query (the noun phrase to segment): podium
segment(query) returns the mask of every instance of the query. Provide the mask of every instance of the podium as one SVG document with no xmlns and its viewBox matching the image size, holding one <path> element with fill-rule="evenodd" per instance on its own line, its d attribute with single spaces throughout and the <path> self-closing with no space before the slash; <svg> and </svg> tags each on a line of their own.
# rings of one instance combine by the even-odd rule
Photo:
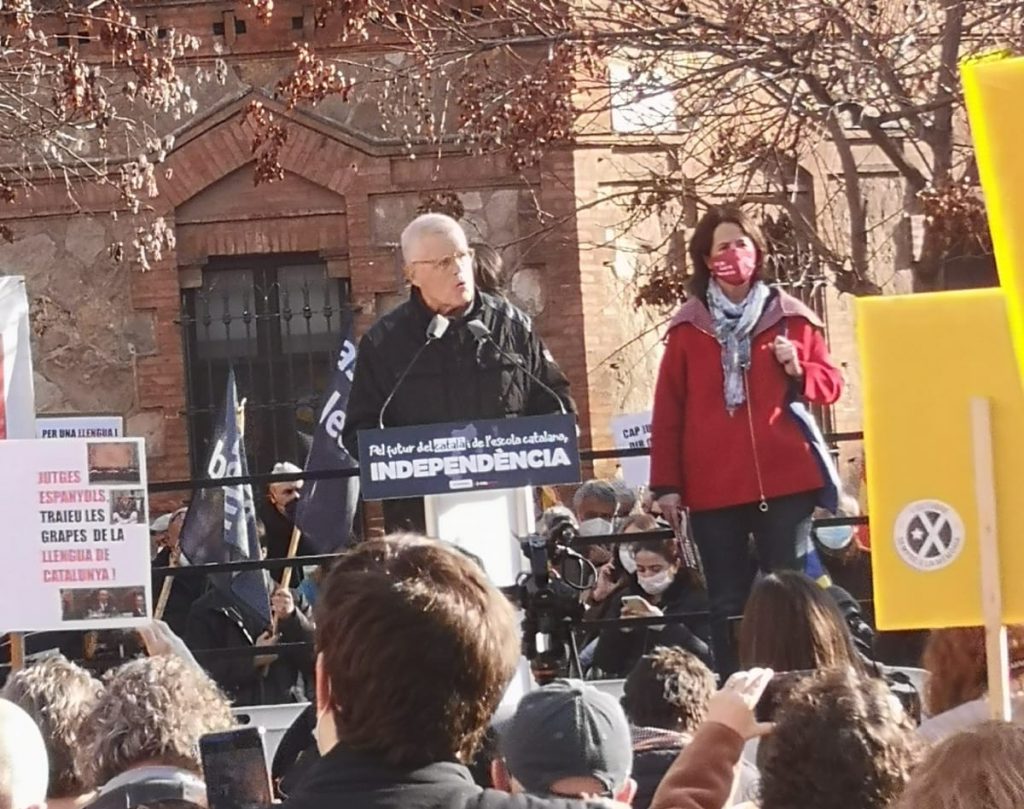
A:
<svg viewBox="0 0 1024 809">
<path fill-rule="evenodd" d="M 401 427 L 359 432 L 361 488 L 365 499 L 423 497 L 427 534 L 450 543 L 480 558 L 490 582 L 499 587 L 514 586 L 526 564 L 519 541 L 535 531 L 534 486 L 579 483 L 580 468 L 576 421 L 573 415 L 555 415 Z M 527 662 L 524 658 L 502 701 L 502 710 L 513 704 L 534 685 Z"/>
</svg>

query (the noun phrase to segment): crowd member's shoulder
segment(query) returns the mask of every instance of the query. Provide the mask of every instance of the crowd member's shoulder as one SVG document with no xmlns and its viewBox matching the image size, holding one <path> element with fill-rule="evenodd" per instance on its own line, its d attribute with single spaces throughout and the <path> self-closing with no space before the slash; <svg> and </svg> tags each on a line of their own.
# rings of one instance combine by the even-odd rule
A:
<svg viewBox="0 0 1024 809">
<path fill-rule="evenodd" d="M 780 289 L 773 289 L 772 297 L 766 310 L 766 316 L 769 312 L 769 308 L 778 307 L 778 317 L 783 318 L 802 318 L 818 329 L 824 329 L 825 325 L 817 313 L 798 298 Z"/>
<path fill-rule="evenodd" d="M 513 329 L 529 333 L 533 328 L 532 319 L 528 314 L 503 297 L 492 295 L 488 293 L 479 293 L 482 312 L 492 323 L 500 323 Z"/>
<path fill-rule="evenodd" d="M 465 809 L 628 809 L 627 805 L 608 799 L 576 800 L 557 798 L 544 798 L 526 794 L 514 794 L 493 790 L 484 790 L 475 800 L 465 806 Z"/>
<path fill-rule="evenodd" d="M 415 305 L 411 298 L 406 300 L 376 320 L 362 336 L 361 346 L 371 345 L 375 348 L 379 348 L 396 336 L 403 337 L 407 335 L 410 325 L 416 320 L 416 312 Z"/>
</svg>

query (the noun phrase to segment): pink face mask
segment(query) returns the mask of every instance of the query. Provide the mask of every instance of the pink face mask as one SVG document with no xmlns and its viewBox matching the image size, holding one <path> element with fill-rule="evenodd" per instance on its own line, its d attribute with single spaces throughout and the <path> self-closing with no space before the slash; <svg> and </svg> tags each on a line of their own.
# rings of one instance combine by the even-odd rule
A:
<svg viewBox="0 0 1024 809">
<path fill-rule="evenodd" d="M 745 246 L 741 247 L 729 247 L 711 258 L 709 265 L 712 274 L 716 279 L 733 286 L 740 286 L 750 281 L 757 269 L 757 250 L 752 247 Z"/>
</svg>

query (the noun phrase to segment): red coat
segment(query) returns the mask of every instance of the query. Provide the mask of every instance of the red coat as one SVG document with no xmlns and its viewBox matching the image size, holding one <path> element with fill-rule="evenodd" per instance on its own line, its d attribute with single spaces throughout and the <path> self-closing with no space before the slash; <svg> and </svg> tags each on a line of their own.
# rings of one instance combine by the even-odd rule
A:
<svg viewBox="0 0 1024 809">
<path fill-rule="evenodd" d="M 795 344 L 803 371 L 803 396 L 813 404 L 835 403 L 842 391 L 842 373 L 832 364 L 821 329 L 823 324 L 809 308 L 785 293 L 773 292 L 752 335 L 747 402 L 730 414 L 726 409 L 720 344 L 714 335 L 712 317 L 703 301 L 693 298 L 683 305 L 670 324 L 655 393 L 651 451 L 651 488 L 655 493 L 678 492 L 691 510 L 717 509 L 822 488 L 822 476 L 801 429 L 785 406 L 792 381 L 775 358 L 772 343 L 782 334 Z"/>
</svg>

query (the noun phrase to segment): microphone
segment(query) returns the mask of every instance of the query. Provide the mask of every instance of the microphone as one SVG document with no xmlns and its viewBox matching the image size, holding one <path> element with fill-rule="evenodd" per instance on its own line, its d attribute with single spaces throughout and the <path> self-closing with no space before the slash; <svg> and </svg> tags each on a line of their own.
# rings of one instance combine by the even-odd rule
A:
<svg viewBox="0 0 1024 809">
<path fill-rule="evenodd" d="M 435 314 L 429 323 L 425 332 L 426 340 L 416 352 L 398 378 L 383 404 L 378 415 L 378 427 L 384 430 L 384 417 L 386 411 L 400 387 L 418 360 L 429 345 L 441 339 L 446 332 L 450 324 L 449 319 L 440 314 Z"/>
<path fill-rule="evenodd" d="M 500 355 L 517 366 L 531 379 L 550 395 L 558 404 L 559 409 L 562 415 L 567 415 L 567 410 L 561 397 L 548 385 L 528 368 L 522 358 L 507 351 L 494 339 L 489 328 L 479 318 L 467 322 L 466 326 L 478 344 L 489 343 L 497 350 Z"/>
</svg>

